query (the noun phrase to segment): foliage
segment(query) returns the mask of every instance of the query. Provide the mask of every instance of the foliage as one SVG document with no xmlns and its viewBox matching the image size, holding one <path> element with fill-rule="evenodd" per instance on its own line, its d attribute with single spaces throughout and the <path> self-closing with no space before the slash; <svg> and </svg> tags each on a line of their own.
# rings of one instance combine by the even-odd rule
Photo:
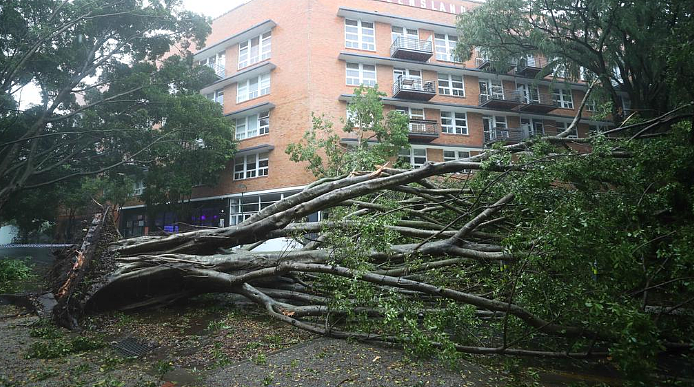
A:
<svg viewBox="0 0 694 387">
<path fill-rule="evenodd" d="M 203 66 L 193 66 L 192 55 L 187 50 L 189 42 L 201 43 L 211 29 L 204 17 L 180 10 L 180 1 L 102 1 L 14 0 L 2 6 L 0 16 L 0 145 L 0 218 L 7 219 L 17 216 L 5 203 L 24 201 L 33 211 L 41 208 L 40 198 L 47 193 L 54 194 L 70 209 L 87 197 L 123 203 L 134 179 L 144 179 L 145 170 L 152 188 L 145 198 L 149 204 L 177 201 L 189 194 L 192 186 L 199 184 L 212 184 L 233 154 L 233 125 L 223 117 L 220 106 L 198 94 L 201 88 L 217 79 L 212 70 Z M 39 90 L 42 99 L 40 103 L 22 100 L 23 92 L 33 88 Z M 55 213 L 35 211 L 35 219 L 55 219 Z M 170 55 L 173 45 L 181 42 L 179 55 Z M 31 219 L 24 222 L 23 227 L 31 227 Z M 86 176 L 96 176 L 89 180 L 79 180 Z M 25 201 L 26 194 L 36 196 Z"/>
<path fill-rule="evenodd" d="M 17 290 L 16 282 L 30 278 L 32 275 L 32 268 L 23 260 L 0 258 L 0 293 L 9 293 Z"/>
<path fill-rule="evenodd" d="M 690 1 L 680 0 L 583 1 L 557 0 L 549 2 L 542 0 L 490 0 L 459 17 L 460 38 L 456 53 L 463 58 L 469 58 L 475 46 L 481 48 L 499 68 L 508 68 L 501 64 L 519 60 L 530 54 L 540 54 L 549 59 L 549 69 L 538 76 L 543 77 L 552 69 L 565 71 L 571 78 L 578 79 L 585 69 L 588 78 L 598 78 L 606 101 L 611 102 L 614 120 L 623 118 L 617 91 L 628 93 L 633 108 L 640 111 L 643 116 L 656 116 L 678 105 L 678 96 L 687 95 L 690 100 L 692 95 L 688 88 L 689 83 L 673 82 L 691 79 L 691 41 L 682 37 L 691 37 L 691 17 L 694 7 Z"/>
<path fill-rule="evenodd" d="M 289 144 L 285 150 L 293 162 L 308 162 L 307 169 L 317 177 L 337 176 L 355 171 L 373 170 L 375 166 L 384 164 L 397 155 L 400 149 L 408 146 L 408 118 L 395 110 L 384 115 L 382 99 L 386 94 L 378 91 L 378 87 L 373 88 L 361 86 L 355 89 L 354 96 L 347 107 L 347 115 L 342 132 L 356 135 L 355 144 L 343 145 L 341 136 L 333 130 L 333 123 L 323 116 L 312 115 L 313 125 L 304 135 L 301 142 Z"/>
</svg>

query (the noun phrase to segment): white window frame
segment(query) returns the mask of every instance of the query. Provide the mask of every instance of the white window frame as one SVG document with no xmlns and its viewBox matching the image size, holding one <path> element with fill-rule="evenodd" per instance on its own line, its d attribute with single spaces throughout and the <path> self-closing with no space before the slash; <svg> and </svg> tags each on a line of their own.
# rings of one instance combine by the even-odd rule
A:
<svg viewBox="0 0 694 387">
<path fill-rule="evenodd" d="M 426 119 L 425 114 L 425 110 L 421 108 L 401 107 L 396 107 L 395 110 L 400 112 L 406 115 L 409 119 L 424 120 Z M 416 123 L 410 122 L 407 129 L 411 132 L 420 132 L 424 130 L 426 125 L 425 123 Z M 417 128 L 417 130 L 413 130 L 413 128 Z"/>
<path fill-rule="evenodd" d="M 570 123 L 568 122 L 561 122 L 557 121 L 556 124 L 557 135 L 561 133 L 567 129 L 570 125 Z M 578 138 L 578 126 L 576 126 L 567 136 L 567 138 Z"/>
<path fill-rule="evenodd" d="M 366 21 L 350 19 L 345 18 L 345 47 L 353 49 L 372 51 L 376 51 L 376 46 L 375 23 Z M 371 24 L 371 27 L 364 27 L 365 23 Z M 356 31 L 350 31 L 350 29 L 356 29 Z M 356 25 L 348 24 L 350 23 L 356 23 Z M 370 43 L 369 40 L 373 40 Z"/>
<path fill-rule="evenodd" d="M 133 183 L 133 189 L 131 195 L 132 196 L 138 196 L 143 195 L 144 191 L 146 187 L 144 180 L 139 180 Z"/>
<path fill-rule="evenodd" d="M 571 89 L 554 88 L 552 92 L 552 96 L 558 107 L 566 109 L 574 109 L 573 97 Z"/>
<path fill-rule="evenodd" d="M 436 56 L 436 60 L 439 61 L 451 62 L 460 63 L 455 60 L 455 49 L 458 41 L 458 37 L 454 35 L 444 34 L 435 34 L 434 36 Z"/>
<path fill-rule="evenodd" d="M 236 157 L 234 161 L 233 180 L 243 180 L 252 178 L 268 176 L 269 172 L 269 152 L 260 152 Z M 254 163 L 252 167 L 249 167 L 250 163 Z"/>
<path fill-rule="evenodd" d="M 428 153 L 426 148 L 419 148 L 411 147 L 408 149 L 404 148 L 400 150 L 398 155 L 398 159 L 409 163 L 412 168 L 418 168 L 424 165 L 428 160 Z M 422 161 L 424 162 L 417 162 Z"/>
<path fill-rule="evenodd" d="M 220 77 L 225 77 L 225 71 L 226 59 L 225 52 L 223 51 L 221 52 L 201 60 L 197 64 L 202 65 L 209 67 L 214 70 L 216 74 Z"/>
<path fill-rule="evenodd" d="M 469 150 L 451 149 L 443 149 L 443 162 L 461 160 L 467 159 L 471 157 L 471 153 Z M 457 173 L 468 173 L 472 170 L 464 169 Z M 451 151 L 453 154 L 452 156 L 450 155 Z M 450 154 L 447 156 L 447 152 Z"/>
<path fill-rule="evenodd" d="M 467 123 L 468 121 L 466 112 L 441 111 L 441 129 L 442 133 L 460 135 L 468 135 L 468 127 Z"/>
<path fill-rule="evenodd" d="M 265 73 L 249 79 L 245 81 L 237 83 L 237 103 L 240 103 L 266 95 L 270 93 L 270 73 Z M 250 89 L 254 85 L 256 89 Z"/>
<path fill-rule="evenodd" d="M 520 125 L 521 129 L 527 132 L 528 136 L 544 135 L 545 131 L 544 130 L 544 123 L 541 119 L 521 117 L 520 120 Z"/>
<path fill-rule="evenodd" d="M 271 30 L 261 35 L 256 36 L 239 44 L 238 69 L 241 69 L 270 58 L 271 56 L 271 45 L 272 39 Z M 253 44 L 256 39 L 255 45 Z"/>
<path fill-rule="evenodd" d="M 259 113 L 239 118 L 236 119 L 235 136 L 236 140 L 242 140 L 259 136 L 264 135 L 269 133 L 269 111 L 264 111 Z M 256 127 L 251 131 L 250 129 L 252 123 Z"/>
<path fill-rule="evenodd" d="M 377 82 L 377 69 L 376 65 L 372 65 L 359 63 L 346 62 L 346 84 L 350 86 L 357 86 L 362 85 L 370 87 L 374 87 Z M 358 75 L 350 75 L 350 71 L 358 71 Z M 369 70 L 365 70 L 365 66 L 373 67 L 373 71 Z M 354 68 L 350 68 L 350 66 L 358 66 L 358 69 Z M 373 75 L 373 79 L 371 79 L 370 75 Z"/>
<path fill-rule="evenodd" d="M 521 94 L 523 102 L 527 104 L 534 103 L 538 104 L 542 102 L 539 90 L 539 87 L 534 85 L 521 83 L 516 83 L 516 90 Z M 548 101 L 543 101 L 546 103 Z"/>
<path fill-rule="evenodd" d="M 438 73 L 438 91 L 440 95 L 443 95 L 459 97 L 465 97 L 465 79 L 463 75 L 457 75 Z M 453 77 L 460 77 L 460 81 L 454 80 L 453 81 Z M 460 87 L 454 87 L 454 83 L 460 83 Z"/>
<path fill-rule="evenodd" d="M 501 80 L 483 79 L 479 79 L 480 95 L 484 95 L 488 98 L 499 99 L 504 99 L 504 92 L 503 81 Z"/>
<path fill-rule="evenodd" d="M 222 88 L 211 93 L 206 94 L 205 96 L 206 98 L 223 106 L 224 102 L 224 92 Z"/>
</svg>

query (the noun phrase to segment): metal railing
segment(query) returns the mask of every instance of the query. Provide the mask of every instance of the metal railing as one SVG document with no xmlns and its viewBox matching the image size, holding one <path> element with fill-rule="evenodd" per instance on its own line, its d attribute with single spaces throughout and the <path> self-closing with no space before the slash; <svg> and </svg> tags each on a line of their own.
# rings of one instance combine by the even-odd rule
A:
<svg viewBox="0 0 694 387">
<path fill-rule="evenodd" d="M 413 119 L 409 119 L 409 130 L 410 134 L 415 135 L 437 135 L 437 120 Z"/>
<path fill-rule="evenodd" d="M 516 102 L 520 103 L 523 102 L 523 93 L 519 91 L 515 91 L 511 92 L 506 92 L 503 94 L 479 94 L 479 104 L 482 105 L 490 101 L 501 101 Z"/>
<path fill-rule="evenodd" d="M 205 64 L 205 66 L 210 67 L 215 73 L 218 77 L 223 78 L 226 76 L 225 70 L 225 66 L 224 65 L 216 64 Z"/>
<path fill-rule="evenodd" d="M 516 143 L 526 140 L 533 137 L 542 135 L 542 133 L 537 133 L 529 127 L 523 127 L 521 128 L 494 128 L 484 131 L 484 137 L 485 143 L 501 142 Z"/>
<path fill-rule="evenodd" d="M 400 36 L 393 42 L 391 46 L 390 51 L 392 57 L 399 49 L 418 51 L 433 54 L 433 44 L 431 40 L 421 40 L 417 38 L 408 37 Z"/>
<path fill-rule="evenodd" d="M 401 91 L 408 91 L 426 93 L 436 94 L 436 82 L 432 80 L 424 81 L 420 78 L 416 77 L 411 77 L 400 75 L 395 81 L 393 87 L 393 96 L 397 96 Z"/>
<path fill-rule="evenodd" d="M 523 73 L 526 69 L 530 69 L 537 70 L 542 69 L 547 66 L 548 63 L 546 59 L 542 58 L 531 58 L 521 58 L 518 62 L 516 66 L 516 73 Z"/>
<path fill-rule="evenodd" d="M 543 93 L 537 94 L 532 92 L 528 95 L 522 91 L 518 91 L 521 96 L 521 102 L 528 105 L 546 105 L 557 106 L 556 102 L 549 94 Z"/>
</svg>

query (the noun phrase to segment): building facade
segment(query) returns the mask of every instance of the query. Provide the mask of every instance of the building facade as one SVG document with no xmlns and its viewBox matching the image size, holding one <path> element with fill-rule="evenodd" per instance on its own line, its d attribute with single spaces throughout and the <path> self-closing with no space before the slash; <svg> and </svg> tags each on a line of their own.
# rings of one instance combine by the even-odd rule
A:
<svg viewBox="0 0 694 387">
<path fill-rule="evenodd" d="M 376 85 L 387 94 L 383 101 L 388 110 L 397 109 L 410 116 L 410 149 L 401 152 L 401 157 L 416 167 L 428 161 L 440 162 L 474 155 L 495 141 L 514 142 L 533 135 L 558 133 L 568 126 L 582 100 L 586 87 L 583 83 L 534 79 L 547 62 L 541 58 L 527 57 L 503 75 L 488 71 L 489 63 L 478 53 L 465 63 L 456 62 L 453 53 L 457 40 L 456 15 L 480 5 L 477 1 L 443 0 L 252 0 L 215 19 L 205 46 L 196 52 L 195 60 L 214 69 L 220 78 L 200 92 L 222 105 L 225 115 L 235 122 L 238 153 L 216 187 L 196 187 L 191 202 L 193 209 L 189 219 L 176 219 L 174 214 L 164 214 L 155 220 L 156 227 L 174 232 L 177 221 L 202 226 L 234 225 L 272 203 L 296 192 L 314 179 L 303 165 L 290 161 L 285 149 L 288 144 L 299 141 L 312 124 L 311 113 L 322 114 L 336 123 L 346 116 L 346 108 L 357 85 Z M 121 225 L 125 237 L 149 232 L 141 206 L 124 207 Z M 589 106 L 575 136 L 583 136 L 608 124 L 591 119 L 593 106 Z M 343 142 L 356 140 L 343 132 Z"/>
</svg>

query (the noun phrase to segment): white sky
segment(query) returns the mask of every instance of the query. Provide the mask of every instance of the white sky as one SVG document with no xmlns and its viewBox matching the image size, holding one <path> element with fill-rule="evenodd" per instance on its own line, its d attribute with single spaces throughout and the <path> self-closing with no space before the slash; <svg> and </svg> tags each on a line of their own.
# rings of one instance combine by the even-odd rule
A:
<svg viewBox="0 0 694 387">
<path fill-rule="evenodd" d="M 194 12 L 203 14 L 214 18 L 249 0 L 183 0 L 183 7 Z"/>
</svg>

